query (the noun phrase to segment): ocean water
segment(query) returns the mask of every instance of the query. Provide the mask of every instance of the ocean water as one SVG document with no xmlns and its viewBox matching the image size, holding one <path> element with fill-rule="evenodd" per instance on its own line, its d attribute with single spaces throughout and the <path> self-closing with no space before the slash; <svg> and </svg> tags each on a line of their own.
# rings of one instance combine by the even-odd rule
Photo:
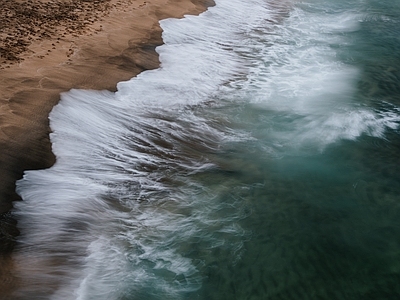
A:
<svg viewBox="0 0 400 300">
<path fill-rule="evenodd" d="M 284 0 L 216 0 L 216 5 L 200 15 L 161 21 L 164 45 L 157 48 L 161 62 L 160 69 L 144 72 L 128 81 L 119 83 L 117 92 L 77 90 L 62 94 L 60 102 L 50 114 L 53 149 L 58 161 L 51 169 L 25 172 L 24 178 L 17 182 L 17 191 L 24 200 L 15 204 L 15 212 L 21 232 L 14 260 L 21 284 L 14 299 L 122 299 L 126 300 L 179 299 L 398 299 L 400 295 L 400 15 L 400 2 L 371 0 Z"/>
</svg>

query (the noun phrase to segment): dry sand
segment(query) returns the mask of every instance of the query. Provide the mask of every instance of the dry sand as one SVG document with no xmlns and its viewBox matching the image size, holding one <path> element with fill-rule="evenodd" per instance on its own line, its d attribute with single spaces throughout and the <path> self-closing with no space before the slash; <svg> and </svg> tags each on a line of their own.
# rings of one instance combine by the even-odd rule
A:
<svg viewBox="0 0 400 300">
<path fill-rule="evenodd" d="M 170 17 L 181 17 L 185 14 L 197 14 L 204 11 L 205 7 L 214 4 L 209 0 L 39 0 L 2 0 L 2 8 L 0 12 L 0 193 L 0 254 L 0 299 L 8 299 L 6 291 L 12 289 L 18 283 L 12 277 L 12 261 L 9 254 L 13 247 L 13 238 L 18 232 L 14 222 L 8 213 L 12 206 L 12 201 L 18 200 L 15 190 L 15 181 L 21 177 L 24 170 L 50 167 L 55 161 L 49 139 L 48 115 L 53 107 L 59 100 L 59 93 L 73 88 L 96 89 L 106 89 L 114 91 L 117 82 L 131 78 L 144 70 L 157 68 L 159 64 L 158 57 L 154 50 L 162 41 L 158 20 Z"/>
</svg>

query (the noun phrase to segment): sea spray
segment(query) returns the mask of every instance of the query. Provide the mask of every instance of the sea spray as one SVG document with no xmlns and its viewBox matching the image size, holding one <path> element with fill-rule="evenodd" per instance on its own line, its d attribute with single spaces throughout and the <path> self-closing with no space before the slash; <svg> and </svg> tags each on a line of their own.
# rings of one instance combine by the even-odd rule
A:
<svg viewBox="0 0 400 300">
<path fill-rule="evenodd" d="M 60 102 L 50 114 L 53 150 L 57 158 L 56 164 L 48 170 L 26 172 L 17 189 L 24 201 L 15 205 L 21 231 L 19 254 L 21 270 L 19 274 L 24 284 L 18 295 L 33 292 L 39 297 L 88 299 L 93 298 L 116 299 L 128 294 L 147 299 L 163 294 L 166 299 L 177 299 L 200 288 L 202 275 L 197 270 L 204 262 L 185 256 L 194 251 L 207 251 L 216 247 L 227 248 L 228 252 L 240 253 L 244 232 L 236 222 L 244 216 L 241 210 L 230 210 L 229 214 L 217 213 L 225 207 L 240 207 L 236 199 L 221 201 L 219 194 L 223 187 L 213 191 L 190 179 L 198 173 L 215 172 L 219 167 L 206 156 L 217 153 L 222 142 L 241 139 L 241 135 L 233 135 L 214 120 L 207 120 L 199 114 L 202 106 L 214 101 L 220 86 L 246 71 L 236 53 L 229 50 L 239 41 L 235 37 L 240 28 L 224 21 L 226 15 L 239 24 L 244 24 L 250 9 L 235 9 L 234 3 L 223 3 L 198 17 L 188 16 L 183 20 L 162 20 L 164 46 L 158 47 L 161 63 L 160 69 L 145 72 L 127 82 L 118 83 L 118 93 L 75 90 L 63 94 Z M 44 281 L 47 289 L 40 287 Z"/>
</svg>

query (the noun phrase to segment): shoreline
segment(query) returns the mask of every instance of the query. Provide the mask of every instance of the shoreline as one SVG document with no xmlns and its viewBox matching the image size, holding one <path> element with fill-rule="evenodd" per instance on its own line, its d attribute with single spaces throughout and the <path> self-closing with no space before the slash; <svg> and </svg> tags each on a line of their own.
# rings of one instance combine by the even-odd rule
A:
<svg viewBox="0 0 400 300">
<path fill-rule="evenodd" d="M 0 162 L 0 291 L 0 300 L 7 296 L 7 290 L 12 290 L 17 285 L 16 279 L 12 277 L 12 252 L 18 232 L 17 225 L 10 213 L 12 202 L 20 200 L 15 191 L 15 182 L 21 178 L 25 170 L 50 168 L 56 160 L 51 150 L 49 121 L 48 116 L 51 110 L 60 101 L 60 93 L 68 91 L 72 88 L 116 91 L 116 84 L 121 81 L 128 80 L 143 71 L 159 67 L 158 55 L 155 50 L 162 42 L 159 20 L 171 17 L 179 18 L 186 14 L 199 14 L 215 3 L 211 0 L 132 0 L 95 0 L 91 1 L 73 0 L 69 4 L 77 6 L 70 7 L 77 16 L 81 26 L 76 26 L 68 19 L 69 24 L 57 23 L 55 28 L 50 26 L 54 23 L 48 22 L 44 35 L 34 40 L 35 29 L 25 37 L 32 43 L 21 50 L 22 41 L 15 44 L 15 57 L 4 59 L 5 52 L 1 51 L 0 68 Z M 17 3 L 17 10 L 23 4 L 29 4 L 31 8 L 39 5 L 39 11 L 44 14 L 46 7 L 53 9 L 55 5 L 68 3 L 64 0 L 50 0 L 45 2 L 38 0 L 16 1 L 12 0 L 5 3 Z M 0 46 L 2 50 L 6 49 L 10 53 L 13 49 L 9 38 L 7 46 L 2 38 Z M 82 7 L 95 3 L 91 16 Z M 2 33 L 3 38 L 5 33 L 18 39 L 16 31 L 22 29 L 15 27 L 14 31 Z M 10 8 L 7 8 L 5 17 L 10 17 Z"/>
</svg>

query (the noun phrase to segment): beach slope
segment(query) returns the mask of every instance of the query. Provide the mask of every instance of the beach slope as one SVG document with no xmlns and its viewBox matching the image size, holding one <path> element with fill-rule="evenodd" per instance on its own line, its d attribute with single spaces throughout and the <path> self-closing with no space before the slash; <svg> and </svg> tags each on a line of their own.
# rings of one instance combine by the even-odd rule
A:
<svg viewBox="0 0 400 300">
<path fill-rule="evenodd" d="M 15 182 L 23 176 L 23 170 L 49 168 L 57 160 L 52 153 L 49 137 L 50 130 L 48 116 L 51 110 L 59 101 L 61 93 L 73 88 L 90 89 L 115 91 L 117 82 L 130 79 L 142 71 L 157 68 L 159 63 L 155 48 L 162 43 L 159 20 L 171 17 L 179 18 L 186 14 L 198 14 L 214 3 L 208 0 L 33 0 L 4 0 L 0 12 L 0 23 L 2 27 L 0 35 L 0 226 L 0 299 L 7 298 L 7 290 L 12 289 L 17 283 L 12 277 L 12 264 L 11 255 L 15 238 L 18 234 L 18 226 L 10 213 L 13 201 L 20 201 L 15 192 Z"/>
</svg>

